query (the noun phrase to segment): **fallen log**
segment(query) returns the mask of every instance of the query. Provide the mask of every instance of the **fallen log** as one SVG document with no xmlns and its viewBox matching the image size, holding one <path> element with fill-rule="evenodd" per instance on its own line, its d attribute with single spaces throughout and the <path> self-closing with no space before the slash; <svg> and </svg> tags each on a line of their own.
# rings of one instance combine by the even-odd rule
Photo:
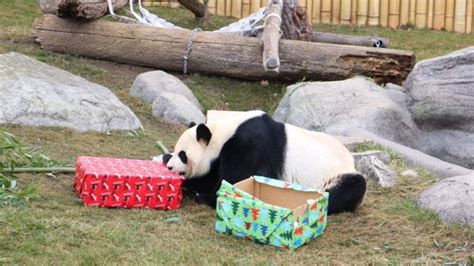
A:
<svg viewBox="0 0 474 266">
<path fill-rule="evenodd" d="M 79 19 L 92 20 L 97 19 L 104 16 L 108 14 L 108 7 L 107 0 L 61 0 L 58 2 L 56 14 L 60 17 L 67 18 L 75 18 Z M 125 6 L 129 2 L 126 0 L 111 0 L 115 11 Z M 51 1 L 49 0 L 37 0 L 40 1 Z"/>
<path fill-rule="evenodd" d="M 311 36 L 311 42 L 318 42 L 338 44 L 352 45 L 361 46 L 375 47 L 384 48 L 388 48 L 390 44 L 390 40 L 387 38 L 378 37 L 374 36 L 358 36 L 338 34 L 321 32 L 313 32 Z"/>
<path fill-rule="evenodd" d="M 263 64 L 265 72 L 271 76 L 276 76 L 279 72 L 280 63 L 279 56 L 279 43 L 282 33 L 280 28 L 281 22 L 282 24 L 281 14 L 283 6 L 283 0 L 272 0 L 268 5 L 266 18 L 262 36 L 263 46 Z"/>
<path fill-rule="evenodd" d="M 193 34 L 187 68 L 191 72 L 210 74 L 256 80 L 270 78 L 261 66 L 262 50 L 262 42 L 257 38 L 250 38 L 210 32 L 193 32 L 188 30 L 157 28 L 140 25 L 117 23 L 99 20 L 85 23 L 75 20 L 65 20 L 52 15 L 44 15 L 35 21 L 33 28 L 33 35 L 42 48 L 56 52 L 75 54 L 94 58 L 150 67 L 171 71 L 183 71 L 183 56 Z M 413 52 L 389 49 L 316 43 L 290 40 L 280 40 L 280 72 L 276 79 L 292 81 L 305 80 L 340 80 L 356 75 L 362 75 L 374 78 L 378 83 L 391 83 L 401 84 L 414 66 L 415 57 Z"/>
</svg>

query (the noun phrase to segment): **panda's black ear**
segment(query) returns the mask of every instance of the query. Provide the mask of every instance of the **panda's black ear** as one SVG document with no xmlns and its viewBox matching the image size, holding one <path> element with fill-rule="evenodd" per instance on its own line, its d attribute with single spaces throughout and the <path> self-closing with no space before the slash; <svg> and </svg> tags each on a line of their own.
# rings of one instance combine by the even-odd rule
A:
<svg viewBox="0 0 474 266">
<path fill-rule="evenodd" d="M 207 146 L 211 140 L 212 134 L 209 129 L 205 124 L 199 124 L 196 130 L 197 141 L 203 141 Z"/>
<path fill-rule="evenodd" d="M 194 127 L 196 124 L 193 120 L 189 125 L 188 128 Z"/>
</svg>

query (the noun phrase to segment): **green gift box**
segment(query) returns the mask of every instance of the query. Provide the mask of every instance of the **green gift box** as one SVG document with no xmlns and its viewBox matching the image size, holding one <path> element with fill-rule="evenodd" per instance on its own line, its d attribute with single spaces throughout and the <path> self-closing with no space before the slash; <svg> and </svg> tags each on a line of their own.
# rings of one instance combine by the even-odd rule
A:
<svg viewBox="0 0 474 266">
<path fill-rule="evenodd" d="M 254 176 L 232 185 L 224 180 L 217 194 L 216 219 L 215 229 L 219 232 L 258 242 L 293 250 L 323 234 L 327 221 L 328 193 L 305 188 L 301 186 L 277 180 L 259 176 Z"/>
</svg>

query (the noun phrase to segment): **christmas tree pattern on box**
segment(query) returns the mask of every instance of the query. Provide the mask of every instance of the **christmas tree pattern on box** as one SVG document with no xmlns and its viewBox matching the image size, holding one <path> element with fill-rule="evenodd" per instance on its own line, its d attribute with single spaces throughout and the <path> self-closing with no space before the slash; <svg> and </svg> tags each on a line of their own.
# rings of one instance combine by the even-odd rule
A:
<svg viewBox="0 0 474 266">
<path fill-rule="evenodd" d="M 315 192 L 319 193 L 319 197 L 307 200 L 305 205 L 297 209 L 303 210 L 295 215 L 296 210 L 273 205 L 269 204 L 239 188 L 239 183 L 232 185 L 224 180 L 217 194 L 216 221 L 215 227 L 216 231 L 254 241 L 260 243 L 269 244 L 287 249 L 295 249 L 323 234 L 327 221 L 327 217 L 328 193 L 304 188 L 298 185 L 277 180 L 258 176 L 250 177 L 255 182 L 275 187 L 299 191 L 303 193 L 308 192 Z"/>
</svg>

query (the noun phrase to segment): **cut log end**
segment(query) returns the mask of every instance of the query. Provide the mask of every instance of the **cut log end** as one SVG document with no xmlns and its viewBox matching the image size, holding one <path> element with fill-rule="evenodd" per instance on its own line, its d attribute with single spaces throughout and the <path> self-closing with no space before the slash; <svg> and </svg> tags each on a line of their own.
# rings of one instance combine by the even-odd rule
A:
<svg viewBox="0 0 474 266">
<path fill-rule="evenodd" d="M 269 59 L 268 59 L 266 63 L 266 69 L 270 70 L 277 69 L 280 65 L 277 59 L 273 58 Z"/>
</svg>

